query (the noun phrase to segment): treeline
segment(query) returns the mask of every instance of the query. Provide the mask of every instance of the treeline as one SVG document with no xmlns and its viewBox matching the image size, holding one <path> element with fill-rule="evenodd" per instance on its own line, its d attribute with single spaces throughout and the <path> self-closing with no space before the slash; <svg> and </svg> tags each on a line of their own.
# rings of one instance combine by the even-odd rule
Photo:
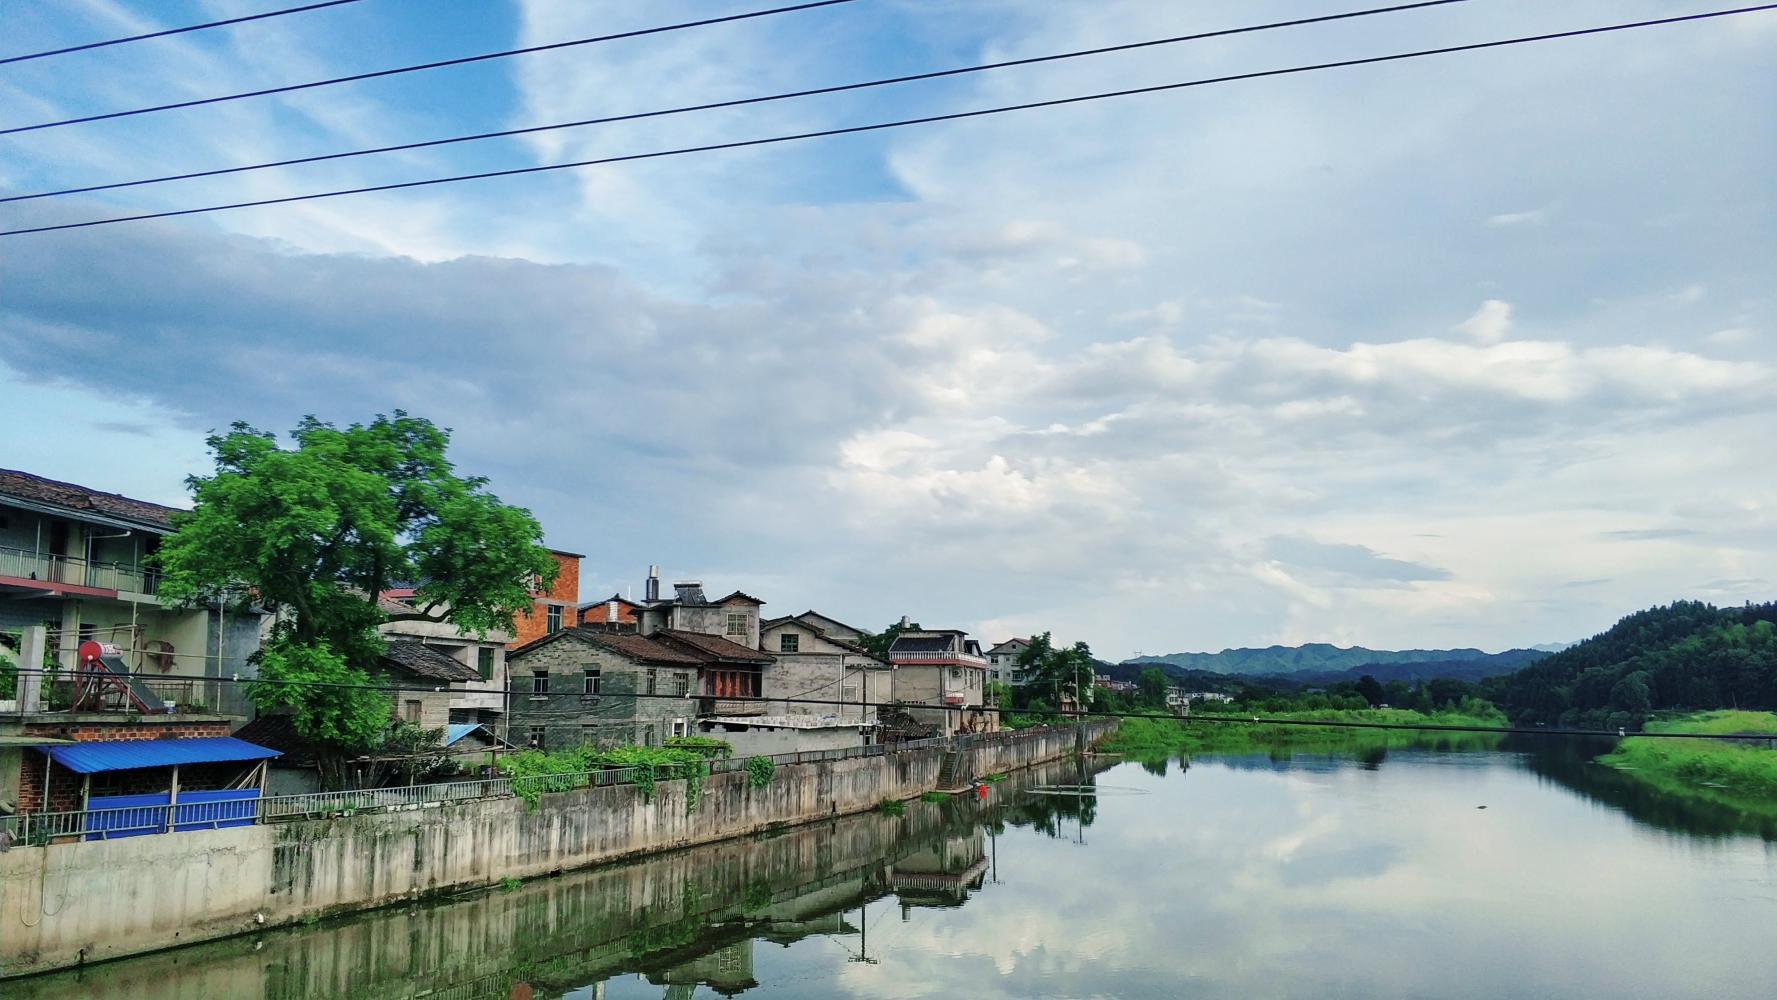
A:
<svg viewBox="0 0 1777 1000">
<path fill-rule="evenodd" d="M 1777 709 L 1777 602 L 1722 609 L 1703 602 L 1684 601 L 1631 614 L 1603 633 L 1506 676 L 1485 681 L 1480 688 L 1517 723 L 1637 729 L 1652 712 L 1725 708 Z"/>
</svg>

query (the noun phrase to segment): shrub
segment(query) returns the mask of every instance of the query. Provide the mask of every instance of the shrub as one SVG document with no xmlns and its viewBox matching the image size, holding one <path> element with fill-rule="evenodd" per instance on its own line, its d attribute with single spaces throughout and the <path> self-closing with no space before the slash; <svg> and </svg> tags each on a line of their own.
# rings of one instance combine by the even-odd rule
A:
<svg viewBox="0 0 1777 1000">
<path fill-rule="evenodd" d="M 763 788 L 769 785 L 774 775 L 775 765 L 769 757 L 763 756 L 754 756 L 747 759 L 746 766 L 749 785 L 754 788 Z"/>
</svg>

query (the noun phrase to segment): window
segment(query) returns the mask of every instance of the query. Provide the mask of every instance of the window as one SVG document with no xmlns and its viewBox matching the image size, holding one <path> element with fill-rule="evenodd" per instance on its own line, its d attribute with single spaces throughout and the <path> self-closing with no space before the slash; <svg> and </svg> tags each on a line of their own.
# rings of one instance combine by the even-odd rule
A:
<svg viewBox="0 0 1777 1000">
<path fill-rule="evenodd" d="M 673 680 L 674 684 L 674 694 L 679 697 L 686 697 L 689 693 L 689 676 L 683 672 L 679 672 L 674 674 Z"/>
<path fill-rule="evenodd" d="M 477 668 L 480 679 L 484 681 L 492 680 L 495 661 L 495 650 L 491 647 L 480 647 L 477 652 Z"/>
<path fill-rule="evenodd" d="M 726 617 L 726 636 L 731 637 L 745 637 L 749 635 L 749 616 L 743 613 L 729 613 Z"/>
<path fill-rule="evenodd" d="M 643 741 L 641 745 L 651 747 L 655 745 L 655 727 L 652 725 L 647 725 L 643 727 Z"/>
<path fill-rule="evenodd" d="M 657 670 L 654 668 L 649 668 L 646 673 L 646 694 L 653 695 L 657 693 Z"/>
<path fill-rule="evenodd" d="M 532 673 L 532 695 L 545 695 L 549 694 L 550 678 L 548 671 L 538 670 Z"/>
<path fill-rule="evenodd" d="M 583 746 L 591 746 L 596 745 L 597 739 L 597 726 L 589 724 L 582 724 L 580 727 L 580 741 Z"/>
<path fill-rule="evenodd" d="M 688 726 L 686 720 L 680 718 L 673 721 L 671 725 L 671 734 L 675 737 L 683 737 L 688 735 Z"/>
<path fill-rule="evenodd" d="M 795 653 L 799 652 L 799 645 L 800 635 L 795 633 L 786 632 L 780 635 L 780 652 L 787 653 Z"/>
<path fill-rule="evenodd" d="M 407 722 L 417 724 L 421 721 L 423 708 L 420 700 L 406 700 L 404 706 L 404 717 Z"/>
<path fill-rule="evenodd" d="M 600 672 L 599 668 L 590 667 L 583 669 L 583 695 L 599 695 Z"/>
<path fill-rule="evenodd" d="M 563 613 L 562 607 L 558 605 L 550 605 L 547 609 L 547 631 L 552 634 L 562 629 Z"/>
<path fill-rule="evenodd" d="M 545 746 L 545 741 L 546 727 L 538 725 L 529 727 L 529 732 L 528 745 L 532 748 L 542 750 Z"/>
</svg>

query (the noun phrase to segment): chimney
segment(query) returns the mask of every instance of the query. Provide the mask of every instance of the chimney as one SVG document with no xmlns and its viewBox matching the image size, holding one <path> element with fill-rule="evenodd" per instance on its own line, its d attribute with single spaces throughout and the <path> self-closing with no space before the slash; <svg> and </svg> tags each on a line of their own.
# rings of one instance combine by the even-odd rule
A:
<svg viewBox="0 0 1777 1000">
<path fill-rule="evenodd" d="M 619 621 L 618 606 L 617 602 L 614 597 L 606 602 L 606 621 L 609 623 L 615 623 Z"/>
<path fill-rule="evenodd" d="M 648 569 L 648 574 L 645 586 L 645 602 L 654 602 L 659 600 L 659 567 L 651 564 Z"/>
<path fill-rule="evenodd" d="M 902 630 L 910 629 L 911 625 L 909 616 L 903 615 L 900 620 L 899 624 Z"/>
<path fill-rule="evenodd" d="M 682 582 L 675 582 L 674 587 L 677 599 L 681 604 L 693 606 L 700 606 L 708 604 L 700 581 L 684 581 Z"/>
</svg>

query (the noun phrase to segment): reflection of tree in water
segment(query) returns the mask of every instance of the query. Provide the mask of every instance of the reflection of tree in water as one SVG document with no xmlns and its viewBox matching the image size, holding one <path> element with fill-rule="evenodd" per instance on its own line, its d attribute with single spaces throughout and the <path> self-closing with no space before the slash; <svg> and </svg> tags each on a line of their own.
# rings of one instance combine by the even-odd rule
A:
<svg viewBox="0 0 1777 1000">
<path fill-rule="evenodd" d="M 1096 776 L 1082 765 L 1080 769 L 1057 782 L 1082 786 L 1079 792 L 1050 793 L 1026 792 L 1015 797 L 1003 807 L 1003 825 L 1030 828 L 1054 838 L 1072 836 L 1063 828 L 1071 828 L 1075 831 L 1092 825 L 1096 817 L 1097 797 L 1092 790 L 1096 788 Z"/>
<path fill-rule="evenodd" d="M 1653 787 L 1632 776 L 1596 762 L 1595 758 L 1613 748 L 1612 741 L 1538 736 L 1513 737 L 1503 748 L 1524 754 L 1523 761 L 1531 771 L 1562 786 L 1619 809 L 1640 822 L 1656 828 L 1695 836 L 1724 837 L 1748 833 L 1777 841 L 1777 817 L 1750 812 L 1707 798 L 1676 795 Z"/>
</svg>

